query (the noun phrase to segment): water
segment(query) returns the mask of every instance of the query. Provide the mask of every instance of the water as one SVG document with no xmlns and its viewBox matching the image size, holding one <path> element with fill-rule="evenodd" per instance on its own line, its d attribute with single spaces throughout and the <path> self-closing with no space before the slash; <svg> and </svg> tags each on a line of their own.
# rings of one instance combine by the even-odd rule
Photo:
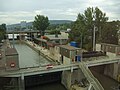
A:
<svg viewBox="0 0 120 90">
<path fill-rule="evenodd" d="M 67 90 L 62 84 L 58 83 L 49 83 L 51 84 L 47 84 L 34 87 L 26 88 L 26 90 Z"/>
<path fill-rule="evenodd" d="M 19 55 L 19 62 L 20 68 L 24 68 L 28 67 L 39 66 L 40 64 L 40 66 L 49 64 L 50 62 L 46 59 L 43 57 L 38 55 L 38 53 L 33 50 L 25 44 L 21 43 L 17 44 L 15 44 L 15 47 Z M 59 82 L 55 82 L 53 83 L 48 83 L 43 85 L 35 86 L 27 88 L 25 89 L 28 90 L 68 90 Z"/>
<path fill-rule="evenodd" d="M 40 55 L 37 55 L 39 54 L 25 44 L 21 43 L 17 44 L 15 44 L 15 47 L 19 55 L 19 64 L 20 68 L 33 67 L 46 65 L 51 63 L 47 60 L 47 59 Z"/>
</svg>

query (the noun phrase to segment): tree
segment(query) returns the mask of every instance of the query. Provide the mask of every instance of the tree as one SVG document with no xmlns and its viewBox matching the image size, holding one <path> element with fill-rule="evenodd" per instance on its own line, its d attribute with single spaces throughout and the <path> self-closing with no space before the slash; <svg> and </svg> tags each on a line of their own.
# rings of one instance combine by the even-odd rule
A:
<svg viewBox="0 0 120 90">
<path fill-rule="evenodd" d="M 97 33 L 98 33 L 99 38 L 101 38 L 102 35 L 100 35 L 101 33 L 101 29 L 99 29 L 103 27 L 101 26 L 105 24 L 104 23 L 109 19 L 105 16 L 107 15 L 104 13 L 97 7 L 95 9 L 93 8 L 89 8 L 91 7 L 87 8 L 84 12 L 84 14 L 81 14 L 79 13 L 77 18 L 75 22 L 73 23 L 71 32 L 70 32 L 69 36 L 70 40 L 73 40 L 79 43 L 80 42 L 82 41 L 83 45 L 82 44 L 83 48 L 84 48 L 88 50 L 92 50 L 93 34 L 93 29 L 95 25 L 98 29 Z M 82 38 L 81 36 L 82 34 Z M 80 39 L 81 38 L 83 39 Z"/>
<path fill-rule="evenodd" d="M 34 17 L 36 18 L 35 19 L 33 23 L 33 28 L 37 30 L 40 30 L 41 35 L 44 36 L 46 28 L 49 26 L 49 21 L 47 15 L 46 17 L 42 15 L 38 15 Z"/>
<path fill-rule="evenodd" d="M 6 31 L 6 24 L 1 24 L 0 27 L 0 42 L 3 38 L 4 40 L 4 38 Z"/>
<path fill-rule="evenodd" d="M 103 28 L 104 24 L 108 21 L 108 17 L 106 17 L 106 14 L 101 11 L 98 7 L 96 7 L 94 12 L 94 16 L 95 22 L 94 24 L 97 28 L 98 29 L 96 37 L 97 36 L 98 36 L 97 39 L 98 37 L 98 42 L 101 42 L 102 40 L 102 30 L 104 32 L 102 28 Z"/>
<path fill-rule="evenodd" d="M 118 44 L 118 33 L 120 26 L 119 21 L 114 21 L 110 22 L 106 22 L 104 25 L 103 30 L 106 32 L 102 33 L 103 38 L 102 36 L 102 42 L 105 43 L 114 44 Z"/>
</svg>

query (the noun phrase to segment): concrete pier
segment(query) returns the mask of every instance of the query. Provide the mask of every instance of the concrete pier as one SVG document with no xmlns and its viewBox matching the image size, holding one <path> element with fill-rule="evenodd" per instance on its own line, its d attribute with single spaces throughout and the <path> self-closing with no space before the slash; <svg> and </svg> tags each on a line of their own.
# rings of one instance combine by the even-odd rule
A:
<svg viewBox="0 0 120 90">
<path fill-rule="evenodd" d="M 25 90 L 25 86 L 24 75 L 23 74 L 19 77 L 18 78 L 18 84 L 19 90 Z"/>
</svg>

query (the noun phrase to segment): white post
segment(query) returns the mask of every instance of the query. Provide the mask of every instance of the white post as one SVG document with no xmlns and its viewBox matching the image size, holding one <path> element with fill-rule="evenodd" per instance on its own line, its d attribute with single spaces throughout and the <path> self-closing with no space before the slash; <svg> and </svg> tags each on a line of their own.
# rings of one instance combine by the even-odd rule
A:
<svg viewBox="0 0 120 90">
<path fill-rule="evenodd" d="M 15 48 L 15 44 L 14 37 L 14 30 L 13 32 L 13 48 Z"/>
<path fill-rule="evenodd" d="M 88 90 L 91 90 L 92 86 L 91 82 L 88 88 Z"/>
<path fill-rule="evenodd" d="M 25 90 L 25 86 L 24 79 L 24 74 L 22 74 L 18 79 L 19 86 L 19 90 Z"/>
<path fill-rule="evenodd" d="M 95 37 L 95 31 L 96 27 L 94 25 L 93 36 L 93 51 L 95 51 L 95 39 L 96 35 Z"/>
<path fill-rule="evenodd" d="M 82 49 L 82 32 L 81 35 L 81 63 L 83 59 L 82 56 L 82 52 L 83 54 Z"/>
</svg>

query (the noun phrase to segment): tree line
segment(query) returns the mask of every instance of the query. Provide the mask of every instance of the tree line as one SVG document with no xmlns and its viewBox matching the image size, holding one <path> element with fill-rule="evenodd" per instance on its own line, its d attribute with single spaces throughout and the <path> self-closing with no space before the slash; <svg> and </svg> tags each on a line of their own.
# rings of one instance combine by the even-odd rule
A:
<svg viewBox="0 0 120 90">
<path fill-rule="evenodd" d="M 1 24 L 0 27 L 0 43 L 1 41 L 2 40 L 5 38 L 6 28 L 6 24 Z"/>
</svg>

